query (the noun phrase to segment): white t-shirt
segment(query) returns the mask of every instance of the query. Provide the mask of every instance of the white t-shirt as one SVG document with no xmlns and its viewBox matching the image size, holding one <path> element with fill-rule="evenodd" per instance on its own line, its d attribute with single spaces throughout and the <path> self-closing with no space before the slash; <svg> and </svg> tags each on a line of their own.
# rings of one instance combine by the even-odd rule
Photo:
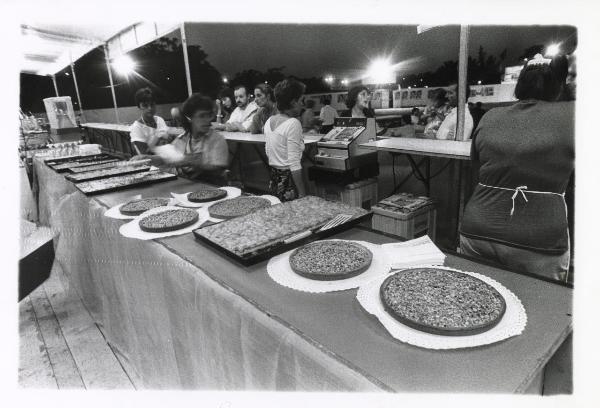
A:
<svg viewBox="0 0 600 408">
<path fill-rule="evenodd" d="M 271 121 L 274 117 L 270 117 L 264 125 L 265 141 L 265 150 L 269 161 L 269 165 L 278 168 L 287 168 L 292 171 L 301 170 L 301 160 L 304 149 L 304 145 L 301 122 L 295 118 L 289 118 L 283 122 L 273 130 L 271 128 Z"/>
<path fill-rule="evenodd" d="M 338 116 L 337 112 L 334 108 L 329 105 L 326 105 L 321 108 L 320 114 L 320 118 L 323 120 L 322 125 L 326 126 L 329 125 L 333 125 L 334 123 L 334 119 Z"/>
<path fill-rule="evenodd" d="M 241 123 L 243 128 L 247 131 L 249 131 L 251 125 L 252 119 L 258 108 L 258 107 L 254 101 L 247 104 L 245 108 L 236 107 L 229 118 L 226 123 Z"/>
<path fill-rule="evenodd" d="M 168 133 L 168 128 L 164 120 L 161 117 L 155 116 L 154 117 L 157 127 L 155 128 L 146 125 L 137 120 L 131 125 L 130 130 L 130 139 L 132 143 L 136 141 L 144 143 L 150 146 L 155 145 L 159 138 L 163 138 L 167 137 Z"/>
<path fill-rule="evenodd" d="M 457 118 L 457 108 L 455 107 L 451 109 L 449 114 L 447 115 L 437 131 L 436 135 L 436 139 L 447 140 L 454 140 L 454 135 L 456 130 Z M 465 105 L 464 135 L 466 137 L 460 138 L 460 137 L 456 140 L 468 140 L 471 136 L 473 128 L 473 120 L 468 108 L 468 105 Z"/>
</svg>

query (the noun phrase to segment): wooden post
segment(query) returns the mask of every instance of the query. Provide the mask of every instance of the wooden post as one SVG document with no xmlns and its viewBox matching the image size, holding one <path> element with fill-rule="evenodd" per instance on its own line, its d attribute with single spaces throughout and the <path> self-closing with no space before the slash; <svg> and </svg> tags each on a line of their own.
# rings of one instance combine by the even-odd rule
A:
<svg viewBox="0 0 600 408">
<path fill-rule="evenodd" d="M 109 77 L 110 84 L 113 101 L 115 113 L 116 121 L 117 124 L 120 123 L 119 118 L 117 104 L 116 99 L 116 95 L 114 89 L 114 85 L 112 76 L 110 63 L 109 59 L 108 50 L 106 44 L 104 44 L 103 47 L 105 55 L 105 59 L 108 73 Z"/>
<path fill-rule="evenodd" d="M 457 123 L 454 140 L 465 140 L 471 135 L 464 135 L 465 123 L 464 125 L 465 111 L 465 106 L 467 101 L 468 95 L 466 95 L 467 74 L 468 54 L 468 46 L 469 26 L 465 25 L 461 25 L 460 33 L 458 73 L 458 88 Z"/>
<path fill-rule="evenodd" d="M 186 74 L 187 87 L 188 91 L 188 96 L 192 95 L 192 87 L 190 74 L 189 61 L 187 46 L 187 41 L 185 33 L 185 26 L 184 28 L 185 23 L 181 23 L 180 27 L 180 31 L 182 40 L 182 46 L 184 58 L 184 62 Z"/>
</svg>

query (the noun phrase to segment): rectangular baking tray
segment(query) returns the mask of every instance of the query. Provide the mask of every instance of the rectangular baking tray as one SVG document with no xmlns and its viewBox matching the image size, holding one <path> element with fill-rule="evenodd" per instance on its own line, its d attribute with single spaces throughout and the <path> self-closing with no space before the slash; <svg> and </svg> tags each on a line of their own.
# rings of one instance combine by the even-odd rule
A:
<svg viewBox="0 0 600 408">
<path fill-rule="evenodd" d="M 87 192 L 82 190 L 79 186 L 81 184 L 75 184 L 75 187 L 80 191 L 87 196 L 107 193 L 120 190 L 127 189 L 133 187 L 138 187 L 146 185 L 169 181 L 177 179 L 176 175 L 168 173 L 161 173 L 165 175 L 164 178 L 158 179 L 146 180 L 142 180 L 132 183 L 115 187 L 111 187 L 107 188 L 99 189 Z"/>
<path fill-rule="evenodd" d="M 63 165 L 70 164 L 81 164 L 86 163 L 90 165 L 96 164 L 99 162 L 107 160 L 112 160 L 119 161 L 119 158 L 111 155 L 105 154 L 100 155 L 80 156 L 67 160 L 63 160 L 59 162 L 51 161 L 46 163 L 49 167 L 56 171 L 60 173 L 69 171 L 68 167 Z"/>
<path fill-rule="evenodd" d="M 147 171 L 149 171 L 151 167 L 149 166 L 136 166 L 138 167 L 131 166 L 133 167 L 113 168 L 109 170 L 121 170 L 112 174 L 108 174 L 100 175 L 101 174 L 87 175 L 84 171 L 84 173 L 69 174 L 65 176 L 66 179 L 74 183 L 78 183 L 88 181 L 90 181 L 107 178 L 136 173 Z M 91 172 L 94 173 L 98 171 L 96 170 Z"/>
<path fill-rule="evenodd" d="M 206 223 L 201 227 L 193 231 L 194 235 L 198 241 L 202 242 L 233 259 L 244 266 L 249 266 L 271 258 L 275 256 L 283 253 L 313 241 L 326 238 L 346 230 L 368 219 L 372 216 L 372 211 L 352 219 L 328 230 L 315 232 L 306 237 L 296 241 L 288 243 L 282 243 L 280 239 L 272 245 L 261 248 L 246 255 L 241 256 L 219 245 L 198 233 L 199 230 L 206 226 L 212 225 L 214 223 Z"/>
<path fill-rule="evenodd" d="M 75 162 L 83 160 L 94 160 L 102 158 L 111 158 L 116 157 L 106 153 L 98 153 L 100 154 L 84 155 L 77 155 L 61 157 L 52 157 L 44 159 L 45 164 L 52 165 L 64 163 L 69 162 Z"/>
</svg>

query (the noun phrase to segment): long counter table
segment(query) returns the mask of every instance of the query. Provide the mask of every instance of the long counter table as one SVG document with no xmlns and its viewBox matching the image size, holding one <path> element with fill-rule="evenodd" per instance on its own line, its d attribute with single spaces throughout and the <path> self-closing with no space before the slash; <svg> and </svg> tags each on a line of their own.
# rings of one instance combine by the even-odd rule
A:
<svg viewBox="0 0 600 408">
<path fill-rule="evenodd" d="M 433 157 L 438 157 L 465 160 L 470 160 L 471 141 L 462 141 L 440 140 L 415 138 L 397 137 L 363 143 L 360 146 L 395 153 L 400 153 Z"/>
<path fill-rule="evenodd" d="M 544 366 L 571 331 L 572 289 L 474 262 L 449 253 L 445 265 L 491 276 L 512 291 L 521 299 L 528 316 L 527 326 L 522 335 L 483 347 L 445 351 L 422 349 L 393 339 L 376 319 L 363 310 L 355 298 L 356 290 L 321 294 L 304 293 L 283 287 L 271 280 L 266 271 L 266 262 L 244 267 L 194 239 L 192 233 L 148 242 L 125 238 L 117 231 L 124 222 L 102 216 L 106 209 L 127 200 L 138 193 L 144 196 L 169 196 L 170 192 L 182 193 L 197 189 L 198 183 L 183 179 L 87 198 L 61 176 L 36 159 L 36 171 L 40 172 L 40 199 L 51 199 L 48 222 L 60 234 L 56 251 L 57 267 L 61 267 L 112 345 L 136 371 L 146 387 L 158 388 L 305 390 L 332 390 L 444 392 L 497 392 L 508 393 L 538 390 Z M 394 240 L 369 230 L 355 228 L 335 236 L 344 239 L 362 240 L 380 244 Z"/>
<path fill-rule="evenodd" d="M 86 123 L 81 125 L 87 132 L 87 138 L 90 143 L 99 143 L 104 147 L 114 151 L 129 154 L 133 154 L 133 150 L 129 139 L 130 125 L 105 123 Z M 265 134 L 254 134 L 243 132 L 234 132 L 218 131 L 223 135 L 226 140 L 239 143 L 260 144 L 265 144 Z M 304 135 L 304 141 L 306 145 L 316 143 L 323 135 L 308 133 Z M 178 135 L 184 132 L 183 128 L 173 127 L 169 127 L 168 132 L 171 135 Z"/>
</svg>

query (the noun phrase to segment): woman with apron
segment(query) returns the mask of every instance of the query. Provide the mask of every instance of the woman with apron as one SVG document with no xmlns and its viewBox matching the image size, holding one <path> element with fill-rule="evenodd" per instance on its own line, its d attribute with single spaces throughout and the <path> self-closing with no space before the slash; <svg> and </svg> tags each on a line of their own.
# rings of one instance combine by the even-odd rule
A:
<svg viewBox="0 0 600 408">
<path fill-rule="evenodd" d="M 464 254 L 501 264 L 512 270 L 536 274 L 553 279 L 565 279 L 568 272 L 570 256 L 568 224 L 564 193 L 574 168 L 574 102 L 556 102 L 563 86 L 553 66 L 553 60 L 544 58 L 539 54 L 522 69 L 515 90 L 515 96 L 519 101 L 511 106 L 492 109 L 484 115 L 473 135 L 471 158 L 480 163 L 479 182 L 466 208 L 460 228 L 460 249 Z"/>
</svg>

